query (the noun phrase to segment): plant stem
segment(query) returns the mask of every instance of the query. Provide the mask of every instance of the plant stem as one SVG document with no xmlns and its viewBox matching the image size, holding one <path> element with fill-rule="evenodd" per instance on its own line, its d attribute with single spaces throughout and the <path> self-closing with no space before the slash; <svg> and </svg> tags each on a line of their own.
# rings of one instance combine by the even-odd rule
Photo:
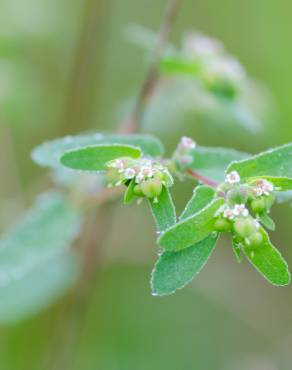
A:
<svg viewBox="0 0 292 370">
<path fill-rule="evenodd" d="M 201 175 L 195 171 L 191 169 L 189 169 L 185 172 L 191 177 L 194 178 L 201 183 L 207 185 L 216 189 L 218 187 L 219 183 L 210 179 L 206 177 Z"/>
<path fill-rule="evenodd" d="M 137 131 L 141 128 L 141 117 L 144 111 L 146 105 L 154 90 L 157 85 L 159 78 L 158 65 L 162 54 L 168 41 L 169 37 L 174 25 L 182 0 L 170 0 L 169 2 L 162 20 L 160 28 L 158 33 L 157 42 L 152 52 L 150 64 L 143 83 L 140 90 L 133 110 L 131 114 L 127 119 L 121 129 L 125 133 Z"/>
</svg>

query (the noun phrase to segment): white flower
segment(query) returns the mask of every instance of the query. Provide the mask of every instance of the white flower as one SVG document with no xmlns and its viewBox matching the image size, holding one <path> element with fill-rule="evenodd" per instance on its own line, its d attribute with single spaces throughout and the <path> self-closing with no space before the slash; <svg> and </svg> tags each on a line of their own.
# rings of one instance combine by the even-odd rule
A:
<svg viewBox="0 0 292 370">
<path fill-rule="evenodd" d="M 273 184 L 264 179 L 260 179 L 255 182 L 255 188 L 253 189 L 254 193 L 258 196 L 267 195 L 271 194 L 273 192 L 274 188 Z"/>
<path fill-rule="evenodd" d="M 136 174 L 135 169 L 131 168 L 128 168 L 124 170 L 124 175 L 125 179 L 128 179 L 126 180 L 134 178 Z"/>
<path fill-rule="evenodd" d="M 232 185 L 240 182 L 240 177 L 237 171 L 234 171 L 230 172 L 230 173 L 226 175 L 225 182 L 228 184 Z"/>
<path fill-rule="evenodd" d="M 230 219 L 228 220 L 233 220 L 236 216 L 233 209 L 229 208 L 226 208 L 223 212 L 223 217 Z"/>
<path fill-rule="evenodd" d="M 236 216 L 240 216 L 247 217 L 249 215 L 249 211 L 248 210 L 245 206 L 244 204 L 236 204 L 233 209 L 233 211 Z"/>
<path fill-rule="evenodd" d="M 196 148 L 196 144 L 194 140 L 188 137 L 184 136 L 183 136 L 180 141 L 178 145 L 178 149 L 181 150 L 191 150 Z"/>
<path fill-rule="evenodd" d="M 221 42 L 217 40 L 203 35 L 199 33 L 195 33 L 189 32 L 184 37 L 183 44 L 183 48 L 186 55 L 190 57 L 211 57 L 222 52 L 224 48 Z"/>
<path fill-rule="evenodd" d="M 122 159 L 116 159 L 118 160 L 114 160 L 108 163 L 108 167 L 117 168 L 115 169 L 123 170 L 125 165 L 125 161 Z"/>
</svg>

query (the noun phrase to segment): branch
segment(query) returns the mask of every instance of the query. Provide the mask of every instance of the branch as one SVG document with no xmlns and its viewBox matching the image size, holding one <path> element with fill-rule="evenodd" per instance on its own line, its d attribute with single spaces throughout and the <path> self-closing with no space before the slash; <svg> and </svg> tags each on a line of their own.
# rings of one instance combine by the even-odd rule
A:
<svg viewBox="0 0 292 370">
<path fill-rule="evenodd" d="M 220 184 L 206 177 L 201 175 L 195 171 L 191 169 L 188 169 L 186 172 L 189 176 L 204 184 L 214 188 L 216 189 L 218 186 Z"/>
<path fill-rule="evenodd" d="M 156 45 L 153 50 L 149 67 L 139 93 L 133 110 L 131 114 L 127 119 L 121 129 L 122 132 L 127 133 L 133 132 L 139 130 L 141 126 L 141 117 L 149 98 L 153 93 L 159 79 L 158 67 L 159 61 L 169 38 L 171 32 L 173 28 L 179 8 L 183 0 L 170 0 L 162 20 L 160 28 L 158 34 L 157 41 Z"/>
</svg>

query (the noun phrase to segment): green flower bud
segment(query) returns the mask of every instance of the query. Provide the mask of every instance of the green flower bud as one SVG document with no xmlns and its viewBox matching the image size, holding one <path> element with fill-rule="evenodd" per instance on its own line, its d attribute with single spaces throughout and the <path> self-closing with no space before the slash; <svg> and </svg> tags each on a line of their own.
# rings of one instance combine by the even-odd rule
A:
<svg viewBox="0 0 292 370">
<path fill-rule="evenodd" d="M 161 180 L 154 178 L 147 180 L 142 183 L 141 186 L 142 191 L 145 196 L 149 198 L 154 198 L 160 195 L 160 194 L 162 190 L 162 184 Z"/>
<path fill-rule="evenodd" d="M 244 204 L 247 202 L 248 198 L 248 192 L 246 188 L 242 186 L 231 189 L 227 193 L 227 200 L 232 204 Z"/>
<path fill-rule="evenodd" d="M 265 196 L 265 208 L 268 210 L 270 210 L 275 201 L 275 195 L 273 194 L 269 194 L 271 195 Z"/>
<path fill-rule="evenodd" d="M 140 196 L 144 196 L 144 194 L 142 190 L 142 188 L 140 184 L 136 184 L 138 185 L 135 185 L 133 190 L 135 194 L 135 195 Z"/>
<path fill-rule="evenodd" d="M 248 245 L 254 247 L 256 247 L 262 244 L 263 240 L 263 238 L 262 234 L 258 231 L 254 233 L 248 237 Z"/>
<path fill-rule="evenodd" d="M 251 209 L 255 214 L 259 214 L 263 213 L 266 209 L 266 201 L 262 196 L 261 198 L 257 198 L 251 201 Z"/>
<path fill-rule="evenodd" d="M 217 231 L 222 232 L 226 231 L 230 231 L 231 227 L 231 223 L 226 219 L 222 218 L 218 218 L 215 222 L 214 225 L 214 229 Z"/>
<path fill-rule="evenodd" d="M 240 237 L 245 238 L 250 236 L 251 235 L 255 232 L 256 232 L 256 224 L 254 220 L 250 217 L 246 217 L 248 218 L 240 218 L 235 221 L 233 226 L 235 231 Z"/>
</svg>

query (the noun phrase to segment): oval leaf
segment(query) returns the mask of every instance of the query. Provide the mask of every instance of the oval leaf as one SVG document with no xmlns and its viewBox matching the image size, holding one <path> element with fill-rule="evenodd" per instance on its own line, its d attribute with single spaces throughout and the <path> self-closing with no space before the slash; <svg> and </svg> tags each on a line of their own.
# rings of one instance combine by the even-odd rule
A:
<svg viewBox="0 0 292 370">
<path fill-rule="evenodd" d="M 282 286 L 290 284 L 290 274 L 287 263 L 283 258 L 278 250 L 272 245 L 266 232 L 261 228 L 258 230 L 262 233 L 263 239 L 262 244 L 256 247 L 246 246 L 243 247 L 243 250 L 249 261 L 260 273 L 260 274 L 272 284 L 278 286 Z"/>
<path fill-rule="evenodd" d="M 164 230 L 175 224 L 176 220 L 176 213 L 175 208 L 169 189 L 164 186 L 161 193 L 157 199 L 159 201 L 155 202 L 153 199 L 149 199 L 149 202 L 154 219 L 155 219 L 158 231 Z"/>
<path fill-rule="evenodd" d="M 184 219 L 196 213 L 207 206 L 214 198 L 215 196 L 215 190 L 212 188 L 208 186 L 203 185 L 201 186 L 197 186 L 194 190 L 193 194 L 186 206 L 180 217 L 180 220 Z"/>
<path fill-rule="evenodd" d="M 182 249 L 187 248 L 196 243 L 204 239 L 213 232 L 214 228 L 214 216 L 216 212 L 224 203 L 224 198 L 218 198 L 210 203 L 204 208 L 200 211 L 189 217 L 179 222 L 165 231 L 158 239 L 158 244 L 166 250 L 173 251 L 177 251 Z"/>
<path fill-rule="evenodd" d="M 118 144 L 135 146 L 140 148 L 143 154 L 154 157 L 160 156 L 163 152 L 163 147 L 159 139 L 151 135 L 145 134 L 117 135 L 95 133 L 90 134 L 83 134 L 74 136 L 70 136 L 46 142 L 35 148 L 32 153 L 32 158 L 38 165 L 48 167 L 57 168 L 62 167 L 59 160 L 62 155 L 66 152 L 88 146 L 106 144 Z"/>
<path fill-rule="evenodd" d="M 122 157 L 129 157 L 136 158 L 140 157 L 141 153 L 140 149 L 135 147 L 123 145 L 105 145 L 91 146 L 83 148 L 68 152 L 63 155 L 60 160 L 63 165 L 69 168 L 78 170 L 91 171 L 102 171 L 106 170 L 105 164 L 110 161 Z"/>
<path fill-rule="evenodd" d="M 239 161 L 233 163 L 228 167 L 227 172 L 236 171 L 238 172 L 242 179 L 246 179 L 254 177 L 262 176 L 281 177 L 292 178 L 292 143 L 291 143 L 272 149 L 254 156 L 250 158 L 245 160 Z"/>
</svg>

